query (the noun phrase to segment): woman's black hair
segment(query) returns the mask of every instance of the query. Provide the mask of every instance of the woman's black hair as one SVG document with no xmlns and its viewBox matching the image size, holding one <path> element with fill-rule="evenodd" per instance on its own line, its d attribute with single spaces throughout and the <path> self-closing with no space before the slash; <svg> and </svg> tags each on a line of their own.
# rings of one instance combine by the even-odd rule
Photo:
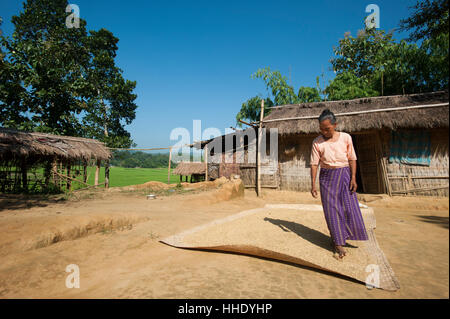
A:
<svg viewBox="0 0 450 319">
<path fill-rule="evenodd" d="M 329 109 L 325 109 L 321 114 L 319 117 L 319 123 L 325 120 L 330 120 L 331 125 L 336 123 L 336 118 L 333 112 L 332 113 Z"/>
</svg>

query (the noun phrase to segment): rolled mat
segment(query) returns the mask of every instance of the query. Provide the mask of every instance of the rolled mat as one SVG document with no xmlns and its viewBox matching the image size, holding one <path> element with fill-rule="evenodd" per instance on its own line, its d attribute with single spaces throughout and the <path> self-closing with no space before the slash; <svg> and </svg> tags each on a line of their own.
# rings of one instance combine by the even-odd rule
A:
<svg viewBox="0 0 450 319">
<path fill-rule="evenodd" d="M 383 252 L 378 245 L 374 232 L 376 221 L 372 207 L 361 209 L 369 240 L 365 241 L 359 241 L 347 240 L 346 250 L 348 254 L 342 259 L 338 258 L 334 252 L 321 205 L 291 204 L 269 204 L 264 207 L 245 211 L 201 225 L 166 238 L 159 241 L 174 247 L 238 253 L 288 262 L 309 267 L 355 279 L 360 282 L 365 284 L 367 288 L 378 288 L 390 291 L 397 291 L 400 287 L 399 283 Z"/>
</svg>

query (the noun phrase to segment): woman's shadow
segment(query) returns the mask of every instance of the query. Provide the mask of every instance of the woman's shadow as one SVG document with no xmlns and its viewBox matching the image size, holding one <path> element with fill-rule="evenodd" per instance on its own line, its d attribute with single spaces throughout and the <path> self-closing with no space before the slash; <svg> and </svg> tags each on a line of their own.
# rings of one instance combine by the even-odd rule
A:
<svg viewBox="0 0 450 319">
<path fill-rule="evenodd" d="M 264 220 L 270 222 L 275 225 L 279 227 L 284 231 L 287 232 L 291 231 L 299 236 L 315 245 L 325 249 L 333 253 L 334 249 L 331 237 L 324 234 L 314 229 L 308 227 L 301 224 L 284 220 L 276 219 L 265 217 Z M 346 246 L 354 247 L 354 246 L 347 244 Z"/>
</svg>

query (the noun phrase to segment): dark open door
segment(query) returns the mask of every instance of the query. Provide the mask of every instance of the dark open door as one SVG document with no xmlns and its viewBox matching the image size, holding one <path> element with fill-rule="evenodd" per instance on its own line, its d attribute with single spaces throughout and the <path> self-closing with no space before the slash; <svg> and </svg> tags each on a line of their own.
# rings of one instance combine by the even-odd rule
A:
<svg viewBox="0 0 450 319">
<path fill-rule="evenodd" d="M 359 175 L 359 179 L 357 175 L 357 180 L 360 180 L 361 184 L 358 183 L 359 187 L 359 191 L 366 193 L 378 194 L 383 192 L 382 176 L 381 171 L 379 155 L 378 151 L 381 147 L 379 138 L 377 132 L 372 132 L 370 133 L 358 134 L 352 135 L 353 142 L 357 158 L 357 163 L 358 167 L 357 172 Z"/>
</svg>

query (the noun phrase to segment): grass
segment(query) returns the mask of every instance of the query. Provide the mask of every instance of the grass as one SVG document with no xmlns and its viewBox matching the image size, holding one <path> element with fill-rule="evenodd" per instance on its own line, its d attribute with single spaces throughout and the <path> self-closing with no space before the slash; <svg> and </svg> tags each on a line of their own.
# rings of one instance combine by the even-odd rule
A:
<svg viewBox="0 0 450 319">
<path fill-rule="evenodd" d="M 165 183 L 168 183 L 168 168 L 134 168 L 114 167 L 110 167 L 109 182 L 110 180 L 110 187 L 120 187 L 145 183 L 151 181 L 157 181 Z M 88 176 L 87 183 L 94 186 L 96 167 L 88 167 Z M 29 185 L 35 185 L 37 188 L 30 193 L 41 194 L 41 186 L 34 181 L 33 174 L 29 172 Z M 105 168 L 101 166 L 99 174 L 99 184 L 104 183 L 105 179 Z M 40 167 L 33 170 L 38 176 L 38 178 L 42 183 L 44 169 Z M 179 175 L 170 174 L 170 183 L 179 183 L 180 180 Z M 85 187 L 82 183 L 72 182 L 72 190 L 74 190 Z M 75 179 L 82 180 L 82 176 L 78 175 Z M 55 193 L 59 193 L 58 192 L 55 188 Z M 102 184 L 100 187 L 104 187 Z"/>
<path fill-rule="evenodd" d="M 115 167 L 111 167 L 109 177 L 110 183 L 110 187 L 119 187 L 140 184 L 150 181 L 157 181 L 165 183 L 168 183 L 168 168 L 131 168 Z M 88 167 L 88 183 L 92 185 L 94 184 L 95 174 L 95 167 Z M 99 183 L 104 183 L 105 178 L 104 167 L 102 167 L 99 174 Z M 179 176 L 171 174 L 170 179 L 170 183 L 179 183 Z"/>
</svg>

